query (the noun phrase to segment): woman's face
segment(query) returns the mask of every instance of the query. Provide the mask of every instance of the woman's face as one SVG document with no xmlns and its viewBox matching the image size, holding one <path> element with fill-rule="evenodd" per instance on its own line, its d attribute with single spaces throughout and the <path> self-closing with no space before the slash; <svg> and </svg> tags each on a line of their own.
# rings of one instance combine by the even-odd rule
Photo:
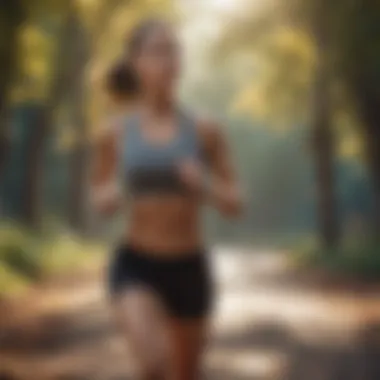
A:
<svg viewBox="0 0 380 380">
<path fill-rule="evenodd" d="M 180 69 L 180 56 L 178 43 L 171 29 L 166 26 L 155 26 L 152 30 L 148 31 L 141 44 L 136 54 L 135 60 L 133 62 L 135 68 L 139 79 L 139 82 L 143 90 L 154 92 L 170 92 L 173 88 L 177 79 Z"/>
</svg>

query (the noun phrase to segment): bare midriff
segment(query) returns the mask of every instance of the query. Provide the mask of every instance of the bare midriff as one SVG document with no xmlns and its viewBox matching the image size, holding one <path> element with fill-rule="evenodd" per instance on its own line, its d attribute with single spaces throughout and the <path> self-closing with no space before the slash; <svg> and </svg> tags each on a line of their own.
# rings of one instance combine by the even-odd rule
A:
<svg viewBox="0 0 380 380">
<path fill-rule="evenodd" d="M 202 245 L 202 239 L 200 231 L 200 201 L 179 195 L 160 195 L 145 195 L 132 201 L 130 205 L 130 221 L 125 236 L 126 241 L 150 255 L 163 256 L 174 256 L 187 255 L 192 252 L 196 253 Z"/>
</svg>

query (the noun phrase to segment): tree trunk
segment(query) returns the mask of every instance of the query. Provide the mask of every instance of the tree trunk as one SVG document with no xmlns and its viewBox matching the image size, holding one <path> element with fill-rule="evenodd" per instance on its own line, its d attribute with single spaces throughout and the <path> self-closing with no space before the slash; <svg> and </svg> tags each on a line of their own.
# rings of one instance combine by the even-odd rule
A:
<svg viewBox="0 0 380 380">
<path fill-rule="evenodd" d="M 0 52 L 0 180 L 6 161 L 7 153 L 9 150 L 8 128 L 9 114 L 9 95 L 17 64 L 17 58 L 18 46 L 17 42 L 20 23 L 22 22 L 23 18 L 22 9 L 18 1 L 16 0 L 11 2 L 2 4 L 0 11 L 2 14 L 2 22 L 5 27 L 7 38 L 3 40 Z"/>
<path fill-rule="evenodd" d="M 87 175 L 87 166 L 89 145 L 87 135 L 87 122 L 85 113 L 83 85 L 78 85 L 76 96 L 72 98 L 73 102 L 71 112 L 73 122 L 77 131 L 74 147 L 73 146 L 71 157 L 71 165 L 69 185 L 69 224 L 76 232 L 84 233 L 86 229 L 87 213 L 87 199 L 86 195 Z"/>
<path fill-rule="evenodd" d="M 377 114 L 377 120 L 376 124 L 368 125 L 366 129 L 367 133 L 367 143 L 368 165 L 371 177 L 372 177 L 373 199 L 373 215 L 372 213 L 373 221 L 373 235 L 376 240 L 380 240 L 380 130 L 379 126 L 380 120 L 380 113 L 378 107 L 374 110 Z"/>
<path fill-rule="evenodd" d="M 24 197 L 23 218 L 26 224 L 32 228 L 37 228 L 40 222 L 41 210 L 41 184 L 43 180 L 43 163 L 45 143 L 51 126 L 53 122 L 55 113 L 61 102 L 64 94 L 67 92 L 68 78 L 68 59 L 67 52 L 72 41 L 70 40 L 68 18 L 63 24 L 57 44 L 58 46 L 53 64 L 55 70 L 52 83 L 49 97 L 38 118 L 38 125 L 33 125 L 34 132 L 29 141 L 27 164 L 27 184 L 24 189 Z"/>
<path fill-rule="evenodd" d="M 373 190 L 373 211 L 372 215 L 373 225 L 373 234 L 376 239 L 380 239 L 380 112 L 379 108 L 380 102 L 380 98 L 371 80 L 364 75 L 358 75 L 354 83 L 354 92 L 356 96 L 359 112 L 364 123 L 364 127 L 366 147 L 366 157 Z"/>
<path fill-rule="evenodd" d="M 26 175 L 24 186 L 24 195 L 22 198 L 22 213 L 21 217 L 24 224 L 32 228 L 37 228 L 41 215 L 41 202 L 40 195 L 42 192 L 41 184 L 42 184 L 44 150 L 45 135 L 46 137 L 48 126 L 47 111 L 42 105 L 40 109 L 36 109 L 37 113 L 29 123 L 28 128 L 30 128 L 34 131 L 29 139 L 27 148 Z"/>
<path fill-rule="evenodd" d="M 367 0 L 369 1 L 353 2 L 351 6 L 351 22 L 348 27 L 349 37 L 345 36 L 348 40 L 345 46 L 347 53 L 343 56 L 344 60 L 343 68 L 349 89 L 355 100 L 359 117 L 360 117 L 362 122 L 366 149 L 365 156 L 367 163 L 367 167 L 372 185 L 373 202 L 372 213 L 372 229 L 375 239 L 380 240 L 380 110 L 379 69 L 380 59 L 377 51 L 379 46 L 378 43 L 380 37 L 379 20 L 380 3 L 376 1 Z"/>
<path fill-rule="evenodd" d="M 340 232 L 337 212 L 334 181 L 334 141 L 331 128 L 331 107 L 329 72 L 327 52 L 327 33 L 324 22 L 324 4 L 320 1 L 315 15 L 314 36 L 316 41 L 317 51 L 317 65 L 315 75 L 315 83 L 314 87 L 312 132 L 314 147 L 317 185 L 317 211 L 320 236 L 323 247 L 329 249 L 335 247 L 339 242 L 339 238 Z"/>
<path fill-rule="evenodd" d="M 87 127 L 85 87 L 86 83 L 85 73 L 87 64 L 89 60 L 89 49 L 88 38 L 86 31 L 77 15 L 73 15 L 72 22 L 72 33 L 75 43 L 72 47 L 73 66 L 72 69 L 72 87 L 70 92 L 69 111 L 71 115 L 71 122 L 75 129 L 75 142 L 72 153 L 71 160 L 71 173 L 69 185 L 69 223 L 72 228 L 78 232 L 85 233 L 87 214 L 86 189 L 88 148 L 88 132 Z"/>
<path fill-rule="evenodd" d="M 69 184 L 69 225 L 77 232 L 83 233 L 86 231 L 87 211 L 87 199 L 86 195 L 87 175 L 87 166 L 86 166 L 88 155 L 88 145 L 85 138 L 79 137 L 74 147 L 71 158 L 71 176 Z M 77 126 L 80 124 L 86 125 L 81 115 L 77 115 L 76 120 Z"/>
<path fill-rule="evenodd" d="M 103 2 L 100 10 L 98 14 L 98 21 L 91 39 L 83 25 L 77 13 L 73 12 L 70 19 L 71 29 L 71 38 L 74 42 L 71 47 L 70 54 L 72 58 L 72 63 L 71 70 L 72 76 L 70 82 L 73 85 L 69 91 L 69 111 L 71 115 L 71 122 L 75 129 L 75 142 L 72 153 L 71 160 L 71 169 L 69 187 L 69 224 L 75 231 L 83 233 L 86 232 L 87 212 L 87 183 L 89 148 L 86 108 L 86 68 L 91 58 L 91 55 L 95 48 L 95 44 L 108 25 L 112 16 L 117 8 L 122 2 L 121 0 L 109 0 Z"/>
</svg>

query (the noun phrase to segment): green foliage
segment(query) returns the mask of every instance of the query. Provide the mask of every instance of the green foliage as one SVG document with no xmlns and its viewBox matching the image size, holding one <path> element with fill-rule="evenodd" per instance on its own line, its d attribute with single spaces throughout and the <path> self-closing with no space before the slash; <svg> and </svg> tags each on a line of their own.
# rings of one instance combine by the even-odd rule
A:
<svg viewBox="0 0 380 380">
<path fill-rule="evenodd" d="M 3 226 L 0 231 L 0 265 L 4 265 L 8 269 L 30 280 L 36 280 L 41 277 L 42 269 L 42 261 L 41 254 L 36 237 L 30 232 L 24 229 L 20 229 L 13 226 Z"/>
<path fill-rule="evenodd" d="M 76 269 L 81 270 L 90 270 L 98 266 L 103 256 L 104 251 L 102 246 L 96 243 L 78 239 L 69 234 L 65 234 L 56 230 L 44 230 L 43 234 L 38 234 L 16 225 L 8 224 L 1 224 L 0 229 L 0 294 L 26 289 L 28 285 L 41 281 L 47 276 L 75 271 Z"/>
<path fill-rule="evenodd" d="M 380 247 L 377 243 L 359 242 L 349 242 L 338 249 L 324 250 L 314 246 L 305 247 L 297 250 L 294 256 L 295 261 L 298 265 L 315 268 L 319 268 L 332 274 L 340 274 L 364 280 L 376 280 L 380 279 Z"/>
<path fill-rule="evenodd" d="M 55 233 L 49 237 L 44 239 L 41 245 L 44 252 L 43 257 L 45 258 L 43 266 L 45 274 L 49 275 L 60 274 L 78 270 L 83 271 L 90 270 L 97 267 L 102 259 L 105 251 L 103 246 L 96 242 L 80 239 L 70 234 L 59 234 Z"/>
<path fill-rule="evenodd" d="M 287 28 L 276 28 L 273 32 L 265 36 L 256 47 L 257 59 L 256 74 L 252 78 L 252 82 L 245 87 L 237 97 L 235 106 L 238 111 L 242 111 L 269 122 L 273 125 L 285 126 L 289 127 L 295 123 L 305 122 L 309 113 L 310 87 L 312 83 L 314 58 L 313 46 L 308 37 L 299 30 Z"/>
<path fill-rule="evenodd" d="M 26 278 L 16 272 L 11 270 L 7 266 L 0 262 L 0 297 L 5 296 L 10 296 L 21 293 L 27 290 L 30 283 Z"/>
<path fill-rule="evenodd" d="M 317 11 L 324 12 L 323 28 L 328 37 L 326 52 L 329 65 L 329 77 L 332 95 L 331 104 L 333 128 L 338 132 L 337 148 L 339 153 L 345 156 L 363 156 L 362 136 L 360 132 L 362 125 L 356 113 L 356 107 L 349 84 L 357 75 L 370 75 L 370 80 L 380 84 L 379 64 L 380 60 L 379 35 L 380 15 L 378 2 L 365 1 L 365 6 L 359 1 L 335 2 L 309 0 L 307 1 L 292 0 L 269 8 L 259 14 L 247 10 L 243 17 L 231 18 L 228 30 L 220 37 L 215 54 L 219 60 L 233 61 L 236 69 L 236 62 L 243 61 L 249 57 L 256 65 L 236 94 L 233 108 L 239 113 L 244 113 L 256 120 L 260 119 L 272 126 L 292 126 L 299 123 L 306 124 L 310 116 L 311 93 L 314 80 L 316 57 L 316 41 L 314 37 L 314 24 Z M 378 91 L 380 85 L 376 85 L 373 90 Z"/>
<path fill-rule="evenodd" d="M 232 56 L 235 66 L 237 57 L 244 61 L 248 55 L 255 64 L 255 68 L 247 78 L 237 94 L 234 104 L 235 111 L 245 113 L 256 119 L 266 122 L 273 126 L 287 127 L 306 122 L 310 113 L 310 93 L 313 82 L 316 55 L 314 42 L 306 31 L 294 25 L 290 25 L 289 21 L 271 10 L 267 10 L 259 17 L 254 13 L 247 12 L 244 19 L 239 18 L 233 19 L 225 33 L 221 37 L 216 50 L 216 55 L 230 61 Z"/>
</svg>

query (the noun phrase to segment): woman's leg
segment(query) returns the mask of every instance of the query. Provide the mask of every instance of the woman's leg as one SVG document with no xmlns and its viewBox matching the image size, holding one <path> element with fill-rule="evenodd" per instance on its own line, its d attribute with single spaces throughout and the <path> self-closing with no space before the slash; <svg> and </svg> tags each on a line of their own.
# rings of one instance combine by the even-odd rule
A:
<svg viewBox="0 0 380 380">
<path fill-rule="evenodd" d="M 139 380 L 168 380 L 167 374 L 169 365 L 169 348 L 167 324 L 167 319 L 161 304 L 152 291 L 138 287 L 124 291 L 118 298 L 114 306 L 117 322 L 129 343 L 135 356 Z"/>
<path fill-rule="evenodd" d="M 203 352 L 207 338 L 207 319 L 201 319 L 189 320 L 185 319 L 170 319 L 169 324 L 170 353 L 171 365 L 173 380 L 200 380 L 201 362 Z"/>
</svg>

